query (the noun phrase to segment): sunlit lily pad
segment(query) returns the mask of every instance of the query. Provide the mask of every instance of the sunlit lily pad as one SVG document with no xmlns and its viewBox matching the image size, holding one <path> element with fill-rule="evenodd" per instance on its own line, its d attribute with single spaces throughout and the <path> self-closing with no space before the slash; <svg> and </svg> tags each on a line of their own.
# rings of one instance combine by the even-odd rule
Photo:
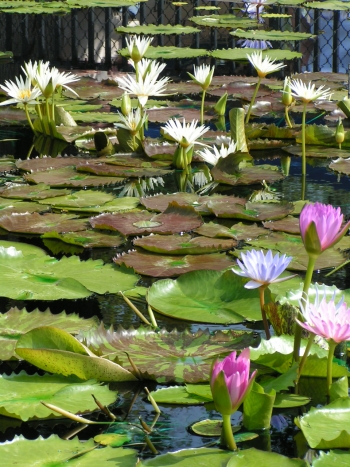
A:
<svg viewBox="0 0 350 467">
<path fill-rule="evenodd" d="M 267 229 L 275 231 L 280 231 L 288 233 L 297 235 L 300 234 L 299 219 L 299 218 L 291 216 L 288 216 L 280 220 L 271 221 L 267 222 L 263 222 L 263 226 Z"/>
<path fill-rule="evenodd" d="M 130 154 L 117 154 L 112 156 L 102 157 L 98 161 L 113 165 L 121 166 L 134 167 L 144 168 L 169 167 L 170 162 L 166 161 L 150 159 L 149 157 L 142 157 L 138 155 Z M 146 140 L 145 142 L 146 154 L 148 155 L 147 149 L 148 145 L 152 144 L 151 142 Z M 171 145 L 166 145 L 167 147 Z M 173 155 L 174 150 L 172 150 Z M 174 147 L 175 150 L 175 144 Z"/>
<path fill-rule="evenodd" d="M 166 175 L 170 173 L 170 171 L 165 169 L 157 168 L 149 168 L 127 167 L 117 167 L 113 165 L 102 163 L 92 163 L 88 161 L 86 162 L 77 164 L 76 169 L 78 172 L 91 173 L 97 175 L 104 176 L 127 177 L 161 177 Z"/>
<path fill-rule="evenodd" d="M 66 195 L 70 193 L 70 191 L 66 189 L 52 189 L 47 185 L 43 183 L 35 186 L 29 185 L 14 186 L 9 188 L 6 188 L 0 191 L 0 195 L 4 198 L 17 199 L 24 200 L 22 199 L 35 200 L 50 198 L 56 196 L 62 196 Z"/>
<path fill-rule="evenodd" d="M 212 168 L 211 171 L 214 180 L 220 183 L 231 185 L 243 185 L 260 184 L 264 180 L 268 183 L 272 183 L 276 181 L 280 180 L 284 178 L 283 174 L 275 167 L 266 165 L 266 166 L 259 165 L 261 166 L 244 167 L 238 172 L 234 173 L 229 173 L 224 171 L 217 167 Z"/>
<path fill-rule="evenodd" d="M 325 10 L 338 11 L 345 11 L 349 10 L 349 5 L 345 2 L 338 0 L 329 0 L 331 1 L 319 2 L 321 1 L 309 2 L 305 3 L 306 8 L 312 8 Z"/>
<path fill-rule="evenodd" d="M 248 18 L 240 17 L 230 14 L 214 14 L 216 15 L 195 16 L 188 19 L 193 22 L 201 26 L 230 28 L 229 29 L 241 27 L 252 27 L 256 26 L 256 20 Z"/>
<path fill-rule="evenodd" d="M 348 175 L 350 174 L 350 158 L 346 159 L 345 159 L 340 158 L 330 163 L 329 168 L 334 171 L 337 172 L 339 172 Z"/>
<path fill-rule="evenodd" d="M 90 219 L 90 223 L 94 228 L 103 229 L 115 230 L 124 235 L 141 235 L 147 233 L 152 233 L 169 234 L 190 231 L 198 227 L 202 224 L 202 219 L 195 211 L 192 207 L 179 205 L 173 201 L 163 213 L 155 215 L 146 211 L 131 213 L 103 214 Z"/>
<path fill-rule="evenodd" d="M 62 416 L 55 412 L 40 404 L 40 399 L 44 401 L 76 414 L 81 414 L 98 409 L 91 395 L 92 393 L 104 405 L 108 405 L 114 402 L 116 398 L 116 393 L 108 390 L 108 386 L 102 386 L 95 381 L 80 382 L 74 377 L 69 378 L 56 375 L 28 375 L 23 371 L 18 374 L 4 375 L 0 376 L 0 414 L 4 416 L 15 418 L 19 418 L 26 422 L 29 419 L 37 418 L 42 419 Z"/>
<path fill-rule="evenodd" d="M 306 145 L 306 157 L 329 158 L 345 158 L 348 156 L 348 152 L 346 150 L 342 150 L 335 147 L 330 150 L 329 147 L 313 145 Z M 296 145 L 292 146 L 283 147 L 283 150 L 289 154 L 301 157 L 302 155 L 302 150 L 301 145 Z"/>
<path fill-rule="evenodd" d="M 2 198 L 4 199 L 0 199 L 0 216 L 10 215 L 15 214 L 24 214 L 38 212 L 45 212 L 49 210 L 49 206 L 44 204 L 39 204 L 35 202 L 26 201 L 22 202 L 18 200 L 10 199 L 6 199 Z M 6 207 L 3 205 L 8 204 Z M 8 201 L 8 203 L 5 202 Z"/>
<path fill-rule="evenodd" d="M 163 329 L 157 332 L 141 327 L 136 330 L 132 329 L 126 330 L 122 328 L 113 333 L 113 328 L 106 330 L 102 323 L 97 330 L 82 332 L 80 338 L 91 349 L 101 355 L 106 354 L 112 359 L 118 358 L 118 362 L 125 368 L 133 371 L 125 352 L 129 354 L 144 377 L 154 379 L 160 383 L 179 382 L 197 383 L 208 380 L 211 363 L 211 359 L 218 354 L 232 351 L 236 349 L 242 349 L 249 345 L 256 345 L 259 338 L 251 332 L 228 330 L 230 331 L 218 331 L 211 333 L 201 330 L 194 333 L 187 330 L 181 332 L 176 330 L 169 332 Z"/>
<path fill-rule="evenodd" d="M 35 172 L 61 168 L 66 167 L 71 167 L 75 166 L 78 161 L 83 159 L 75 157 L 62 157 L 52 158 L 48 157 L 46 158 L 40 158 L 21 160 L 16 161 L 16 165 L 18 169 L 31 173 Z M 41 183 L 45 184 L 45 180 Z"/>
<path fill-rule="evenodd" d="M 218 217 L 231 218 L 235 218 L 247 220 L 256 221 L 280 219 L 286 216 L 293 211 L 294 207 L 291 203 L 263 203 L 254 202 L 256 203 L 248 202 L 243 206 L 234 202 L 225 202 L 213 200 L 208 203 L 208 208 Z"/>
<path fill-rule="evenodd" d="M 145 57 L 151 59 L 176 59 L 193 58 L 210 55 L 206 49 L 194 49 L 186 47 L 180 48 L 173 46 L 159 47 L 154 47 L 150 46 L 146 52 Z M 121 55 L 128 56 L 125 51 L 128 49 L 122 49 L 117 52 Z"/>
<path fill-rule="evenodd" d="M 125 239 L 121 236 L 115 233 L 104 233 L 90 230 L 75 232 L 64 233 L 50 232 L 43 234 L 41 238 L 46 239 L 57 239 L 65 243 L 84 247 L 85 248 L 115 248 L 125 243 Z"/>
<path fill-rule="evenodd" d="M 0 456 L 5 467 L 19 466 L 19 462 L 25 465 L 30 465 L 40 467 L 44 467 L 48 465 L 55 465 L 55 467 L 65 467 L 69 461 L 70 467 L 95 467 L 104 463 L 110 463 L 125 467 L 134 467 L 137 460 L 137 452 L 131 449 L 106 447 L 102 449 L 93 449 L 96 445 L 92 439 L 82 442 L 76 437 L 69 441 L 61 439 L 59 436 L 54 435 L 47 439 L 40 437 L 34 440 L 28 440 L 21 436 L 15 438 L 0 445 Z"/>
<path fill-rule="evenodd" d="M 64 167 L 64 168 L 38 172 L 26 175 L 23 177 L 29 182 L 37 184 L 45 182 L 51 187 L 84 187 L 112 185 L 124 181 L 124 178 L 107 176 L 98 176 L 81 173 L 76 171 L 74 167 Z"/>
<path fill-rule="evenodd" d="M 221 271 L 233 265 L 232 260 L 225 254 L 220 253 L 188 255 L 184 256 L 175 256 L 146 253 L 137 251 L 133 251 L 113 259 L 116 264 L 123 264 L 128 267 L 132 267 L 137 273 L 154 277 L 175 277 L 190 271 L 205 270 L 210 270 Z"/>
<path fill-rule="evenodd" d="M 193 467 L 194 465 L 206 467 L 221 467 L 227 464 L 232 455 L 232 452 L 211 448 L 195 448 L 191 449 L 187 449 L 160 455 L 152 459 L 142 460 L 137 467 L 161 467 L 175 465 L 178 467 Z"/>
<path fill-rule="evenodd" d="M 309 38 L 316 37 L 311 34 L 303 32 L 297 32 L 285 30 L 268 30 L 270 31 L 262 30 L 250 30 L 246 31 L 241 29 L 237 29 L 229 33 L 233 36 L 246 39 L 272 41 L 270 40 L 283 41 L 295 41 L 304 40 Z"/>
<path fill-rule="evenodd" d="M 99 205 L 102 205 L 114 199 L 114 195 L 104 192 L 100 191 L 86 190 L 80 190 L 73 193 L 68 194 L 61 196 L 56 196 L 52 198 L 47 198 L 43 201 L 41 203 L 49 204 L 56 207 L 56 206 L 64 208 L 66 207 L 77 208 L 87 207 Z"/>
<path fill-rule="evenodd" d="M 182 275 L 177 280 L 167 279 L 161 280 L 153 284 L 149 289 L 148 302 L 154 309 L 163 314 L 179 319 L 193 321 L 224 324 L 239 323 L 245 320 L 256 321 L 261 319 L 258 291 L 244 288 L 244 279 L 230 271 L 222 273 L 215 271 L 195 271 Z"/>
<path fill-rule="evenodd" d="M 214 238 L 233 238 L 239 240 L 244 240 L 248 239 L 257 238 L 262 235 L 265 235 L 266 233 L 263 229 L 255 224 L 249 224 L 237 223 L 232 225 L 231 228 L 226 227 L 226 226 L 211 222 L 204 224 L 194 231 L 196 233 L 207 237 Z"/>
<path fill-rule="evenodd" d="M 7 215 L 0 217 L 0 227 L 10 232 L 33 234 L 41 234 L 52 231 L 61 232 L 65 232 L 86 230 L 88 224 L 86 220 L 82 219 L 77 219 L 74 215 L 62 214 L 53 214 L 49 213 L 41 215 L 37 213 L 25 214 L 11 215 Z"/>
<path fill-rule="evenodd" d="M 319 457 L 313 461 L 313 467 L 338 467 L 342 465 L 346 466 L 349 462 L 350 465 L 350 452 L 347 450 L 332 450 L 328 452 L 319 451 Z"/>
<path fill-rule="evenodd" d="M 160 34 L 164 35 L 179 34 L 191 34 L 200 32 L 200 29 L 192 27 L 187 26 L 183 26 L 180 24 L 172 25 L 168 24 L 164 25 L 163 24 L 157 25 L 149 24 L 151 25 L 144 25 L 127 27 L 121 26 L 117 27 L 116 31 L 120 33 L 137 34 L 143 34 L 156 35 Z"/>
<path fill-rule="evenodd" d="M 210 253 L 232 249 L 233 247 L 237 245 L 237 242 L 233 240 L 215 239 L 211 239 L 204 237 L 197 237 L 193 238 L 189 235 L 185 235 L 181 236 L 177 235 L 170 236 L 158 235 L 153 235 L 134 240 L 134 245 L 155 253 L 179 255 L 188 254 L 197 254 Z"/>
<path fill-rule="evenodd" d="M 252 54 L 250 53 L 256 52 L 256 49 L 246 48 L 236 48 L 232 49 L 224 49 L 222 50 L 218 49 L 211 52 L 211 56 L 217 59 L 230 60 L 234 60 L 247 61 L 247 54 Z M 263 57 L 267 56 L 273 60 L 289 60 L 302 57 L 301 53 L 288 50 L 271 49 L 267 49 L 262 51 Z M 235 27 L 239 27 L 238 23 Z M 256 21 L 254 25 L 256 25 Z"/>
<path fill-rule="evenodd" d="M 67 315 L 64 311 L 58 314 L 52 314 L 49 309 L 42 312 L 36 309 L 28 313 L 26 309 L 11 308 L 8 312 L 0 314 L 0 360 L 8 360 L 14 358 L 18 358 L 14 350 L 19 336 L 33 328 L 37 327 L 39 321 L 41 325 L 50 325 L 64 329 L 68 332 L 75 334 L 81 331 L 91 329 L 97 327 L 97 319 L 93 318 L 83 319 L 74 313 Z"/>
</svg>

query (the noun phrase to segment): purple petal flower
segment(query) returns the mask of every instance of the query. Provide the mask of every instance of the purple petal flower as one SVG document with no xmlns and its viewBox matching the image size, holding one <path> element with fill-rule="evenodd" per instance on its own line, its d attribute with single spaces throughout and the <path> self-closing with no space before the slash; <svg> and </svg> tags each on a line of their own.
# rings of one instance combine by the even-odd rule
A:
<svg viewBox="0 0 350 467">
<path fill-rule="evenodd" d="M 237 263 L 241 269 L 233 269 L 233 272 L 241 276 L 252 279 L 245 284 L 245 288 L 252 289 L 278 282 L 286 280 L 294 276 L 290 276 L 278 279 L 281 274 L 288 266 L 292 259 L 292 258 L 285 255 L 280 256 L 277 252 L 273 257 L 272 251 L 268 249 L 266 256 L 262 250 L 251 250 L 241 254 L 242 263 L 238 258 Z"/>
<path fill-rule="evenodd" d="M 256 372 L 255 370 L 249 379 L 250 363 L 249 356 L 250 352 L 248 348 L 243 350 L 239 357 L 236 359 L 236 352 L 233 352 L 222 361 L 216 361 L 212 367 L 210 379 L 210 384 L 214 402 L 217 411 L 224 415 L 230 415 L 236 411 L 248 394 L 255 378 Z"/>
<path fill-rule="evenodd" d="M 312 333 L 321 336 L 327 340 L 331 340 L 336 343 L 339 343 L 350 339 L 350 309 L 345 302 L 343 297 L 336 305 L 333 297 L 328 303 L 325 296 L 320 300 L 318 294 L 314 304 L 307 302 L 303 304 L 300 302 L 302 312 L 305 322 L 301 322 L 296 320 L 300 326 Z"/>
<path fill-rule="evenodd" d="M 343 218 L 340 208 L 335 208 L 331 205 L 327 205 L 315 202 L 315 204 L 306 204 L 300 214 L 299 224 L 301 234 L 304 244 L 306 250 L 309 255 L 317 256 L 327 249 L 335 245 L 345 234 L 349 228 L 350 222 L 349 222 L 341 229 Z"/>
</svg>

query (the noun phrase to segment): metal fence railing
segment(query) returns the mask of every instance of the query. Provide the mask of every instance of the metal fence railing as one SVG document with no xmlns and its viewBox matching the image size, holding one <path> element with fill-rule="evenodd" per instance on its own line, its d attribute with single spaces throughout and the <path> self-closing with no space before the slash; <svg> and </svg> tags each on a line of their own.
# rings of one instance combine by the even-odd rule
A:
<svg viewBox="0 0 350 467">
<path fill-rule="evenodd" d="M 93 8 L 74 10 L 65 16 L 0 13 L 0 26 L 2 33 L 0 37 L 0 50 L 12 51 L 15 58 L 20 60 L 37 59 L 49 60 L 53 65 L 69 67 L 95 67 L 108 70 L 119 61 L 118 51 L 123 45 L 123 37 L 115 32 L 116 26 L 132 24 L 174 24 L 195 25 L 187 19 L 200 13 L 194 8 L 200 4 L 199 0 L 194 0 L 181 7 L 176 7 L 168 0 L 150 0 L 140 3 L 136 16 L 126 8 L 119 9 L 109 8 Z M 315 34 L 316 38 L 288 44 L 289 48 L 303 52 L 303 57 L 299 62 L 295 60 L 294 71 L 323 71 L 346 72 L 350 61 L 350 50 L 349 46 L 350 22 L 347 11 L 326 11 L 314 9 L 278 7 L 281 11 L 288 11 L 292 18 L 288 20 L 290 29 Z M 199 34 L 181 36 L 181 40 L 175 36 L 156 36 L 155 45 L 171 45 L 212 49 L 232 47 L 236 44 L 228 29 L 222 28 L 215 29 L 203 28 Z M 236 12 L 243 4 L 209 1 L 210 5 L 220 5 L 220 14 Z M 279 19 L 278 27 L 287 27 Z"/>
</svg>

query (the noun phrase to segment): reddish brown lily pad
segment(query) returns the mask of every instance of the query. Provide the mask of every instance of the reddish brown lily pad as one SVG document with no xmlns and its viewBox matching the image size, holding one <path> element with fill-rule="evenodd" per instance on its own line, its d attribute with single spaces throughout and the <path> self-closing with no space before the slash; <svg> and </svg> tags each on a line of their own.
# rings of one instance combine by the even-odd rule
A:
<svg viewBox="0 0 350 467">
<path fill-rule="evenodd" d="M 263 222 L 263 226 L 267 229 L 275 231 L 280 231 L 292 234 L 300 234 L 299 219 L 298 217 L 288 216 L 283 219 L 276 221 Z"/>
<path fill-rule="evenodd" d="M 141 204 L 145 206 L 148 209 L 158 212 L 163 212 L 171 202 L 175 201 L 179 204 L 185 206 L 191 206 L 202 215 L 207 215 L 212 213 L 207 207 L 207 204 L 213 200 L 229 201 L 244 205 L 247 200 L 245 199 L 232 196 L 223 196 L 219 195 L 209 196 L 200 196 L 193 193 L 174 193 L 176 194 L 159 195 L 148 197 L 144 197 L 140 199 Z"/>
<path fill-rule="evenodd" d="M 177 147 L 177 144 L 169 142 L 160 142 L 156 139 L 151 139 L 149 138 L 144 140 L 143 145 L 144 150 L 146 155 L 150 157 L 168 156 L 169 160 L 172 160 L 172 157 Z M 150 162 L 156 163 L 169 164 L 169 162 L 165 161 L 159 161 L 155 160 Z"/>
<path fill-rule="evenodd" d="M 42 212 L 48 211 L 50 208 L 48 205 L 35 203 L 36 202 L 20 202 L 20 201 L 12 204 L 12 206 L 10 205 L 0 210 L 0 215 L 2 216 L 7 215 L 27 213 Z"/>
<path fill-rule="evenodd" d="M 308 145 L 306 147 L 306 157 L 327 158 L 345 158 L 349 156 L 348 151 L 339 149 L 335 147 L 333 148 L 328 147 L 324 146 Z M 282 147 L 283 151 L 287 152 L 288 154 L 301 157 L 302 155 L 302 149 L 301 145 L 294 145 L 292 146 Z"/>
<path fill-rule="evenodd" d="M 146 211 L 131 213 L 105 214 L 89 219 L 93 228 L 104 229 L 115 230 L 124 235 L 141 235 L 147 233 L 171 234 L 176 233 L 190 231 L 200 226 L 203 222 L 201 216 L 195 212 L 193 208 L 189 206 L 181 206 L 173 201 L 162 214 L 155 215 Z"/>
<path fill-rule="evenodd" d="M 221 97 L 226 92 L 230 95 L 234 95 L 234 97 L 241 98 L 247 101 L 252 100 L 253 95 L 256 88 L 256 83 L 250 83 L 245 81 L 241 81 L 233 82 L 233 81 L 218 89 L 212 90 L 209 89 L 208 94 L 214 96 Z M 263 84 L 259 87 L 257 98 L 258 100 L 264 96 L 269 96 L 273 93 L 268 87 Z"/>
<path fill-rule="evenodd" d="M 213 238 L 227 238 L 225 237 L 233 238 L 237 240 L 241 240 L 254 239 L 260 237 L 258 236 L 266 235 L 266 231 L 262 228 L 257 226 L 257 224 L 247 224 L 239 223 L 233 224 L 230 228 L 213 222 L 209 222 L 204 224 L 194 231 L 196 233 L 203 236 Z"/>
<path fill-rule="evenodd" d="M 25 199 L 34 200 L 66 195 L 70 193 L 70 190 L 64 189 L 51 189 L 48 185 L 44 184 L 40 184 L 35 186 L 31 185 L 13 186 L 15 187 L 6 188 L 1 191 L 0 192 L 1 197 L 5 198 L 16 199 Z"/>
<path fill-rule="evenodd" d="M 31 159 L 24 160 L 20 160 L 16 161 L 16 165 L 18 169 L 31 173 L 66 167 L 72 167 L 76 165 L 78 161 L 83 161 L 83 158 L 73 157 L 58 157 L 54 158 L 48 157 Z"/>
<path fill-rule="evenodd" d="M 124 177 L 161 177 L 166 175 L 170 173 L 170 171 L 165 169 L 155 168 L 122 167 L 122 168 L 113 165 L 102 163 L 92 163 L 87 161 L 85 162 L 81 162 L 76 165 L 76 170 L 79 172 L 84 172 L 91 173 L 97 175 L 103 176 Z"/>
<path fill-rule="evenodd" d="M 228 218 L 235 218 L 254 221 L 271 220 L 284 218 L 294 210 L 293 203 L 257 203 L 248 202 L 245 206 L 229 201 L 220 201 L 213 200 L 208 203 L 208 207 L 217 217 Z"/>
<path fill-rule="evenodd" d="M 190 107 L 175 107 L 159 108 L 150 110 L 149 109 L 147 113 L 149 121 L 153 122 L 157 122 L 164 123 L 171 119 L 183 119 L 183 118 L 187 121 L 196 120 L 200 120 L 200 102 L 197 103 L 197 108 L 193 108 L 193 101 Z M 205 121 L 208 121 L 214 118 L 216 116 L 213 114 L 205 113 L 204 116 Z"/>
<path fill-rule="evenodd" d="M 81 187 L 102 186 L 114 184 L 124 181 L 124 178 L 105 176 L 98 176 L 81 173 L 79 173 L 72 167 L 62 167 L 64 168 L 49 170 L 51 171 L 38 172 L 24 176 L 25 180 L 37 184 L 45 182 L 52 187 Z"/>
<path fill-rule="evenodd" d="M 0 227 L 10 232 L 33 234 L 42 234 L 46 232 L 56 231 L 57 232 L 66 232 L 86 230 L 89 224 L 83 219 L 76 219 L 75 216 L 62 214 L 52 214 L 50 213 L 41 215 L 37 213 L 33 213 L 31 214 L 8 215 L 0 217 Z"/>
<path fill-rule="evenodd" d="M 283 179 L 284 177 L 277 167 L 266 165 L 258 165 L 260 166 L 244 167 L 240 171 L 233 174 L 222 171 L 218 167 L 214 167 L 211 169 L 211 173 L 215 181 L 221 183 L 231 185 L 244 185 L 259 184 L 264 180 L 268 183 L 272 183 L 279 180 Z"/>
<path fill-rule="evenodd" d="M 234 265 L 233 261 L 225 253 L 218 253 L 199 255 L 173 256 L 166 256 L 148 253 L 142 253 L 137 251 L 133 251 L 113 259 L 116 264 L 124 264 L 128 267 L 132 267 L 137 273 L 148 276 L 157 277 L 175 277 L 190 271 L 203 270 L 214 270 L 218 271 L 223 270 Z"/>
<path fill-rule="evenodd" d="M 331 163 L 330 162 L 329 168 L 334 171 L 342 173 L 348 175 L 350 174 L 350 158 L 346 159 L 338 159 L 335 161 Z"/>
<path fill-rule="evenodd" d="M 189 235 L 174 235 L 170 236 L 158 235 L 150 235 L 145 237 L 139 238 L 134 240 L 134 245 L 142 248 L 148 251 L 163 254 L 181 255 L 188 254 L 196 254 L 212 253 L 231 249 L 237 245 L 237 241 L 230 239 L 231 240 L 223 239 L 212 239 L 204 237 L 197 237 L 193 238 Z"/>
<path fill-rule="evenodd" d="M 169 167 L 169 161 L 157 160 L 150 159 L 146 157 L 141 157 L 140 155 L 130 154 L 115 154 L 115 155 L 104 157 L 99 158 L 98 161 L 113 165 L 121 166 L 134 167 L 146 168 L 157 167 Z M 173 154 L 177 145 L 166 146 L 167 147 L 173 147 L 171 154 Z M 147 144 L 147 140 L 145 140 L 145 149 L 151 144 Z M 146 150 L 144 151 L 148 154 Z"/>
</svg>

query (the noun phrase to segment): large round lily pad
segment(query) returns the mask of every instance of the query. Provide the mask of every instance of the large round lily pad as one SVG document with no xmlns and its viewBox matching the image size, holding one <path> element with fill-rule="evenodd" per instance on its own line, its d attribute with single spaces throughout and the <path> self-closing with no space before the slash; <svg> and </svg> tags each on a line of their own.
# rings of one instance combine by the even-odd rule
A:
<svg viewBox="0 0 350 467">
<path fill-rule="evenodd" d="M 237 241 L 225 239 L 212 239 L 204 237 L 197 237 L 193 238 L 189 235 L 175 235 L 171 236 L 157 235 L 153 235 L 135 239 L 133 243 L 135 246 L 140 247 L 148 251 L 164 254 L 180 255 L 187 254 L 197 254 L 210 253 L 232 249 L 233 247 L 237 245 Z"/>
<path fill-rule="evenodd" d="M 93 228 L 115 230 L 124 235 L 141 235 L 147 233 L 152 233 L 169 234 L 190 231 L 200 226 L 203 222 L 201 217 L 195 211 L 192 207 L 179 205 L 173 201 L 163 213 L 155 215 L 146 211 L 131 213 L 103 214 L 89 220 Z"/>
<path fill-rule="evenodd" d="M 244 288 L 244 279 L 230 271 L 223 272 L 213 271 L 195 271 L 182 275 L 177 280 L 167 279 L 161 280 L 150 286 L 148 297 L 148 303 L 156 310 L 161 313 L 178 319 L 210 323 L 226 324 L 239 323 L 247 320 L 256 321 L 261 319 L 259 296 L 258 291 Z"/>
<path fill-rule="evenodd" d="M 19 199 L 23 200 L 24 199 L 35 200 L 49 198 L 57 196 L 62 196 L 66 195 L 70 193 L 70 191 L 66 189 L 52 189 L 47 185 L 43 183 L 35 186 L 29 185 L 14 186 L 12 187 L 6 188 L 0 191 L 0 195 L 4 198 Z"/>
<path fill-rule="evenodd" d="M 293 212 L 294 208 L 292 203 L 282 203 L 254 202 L 256 203 L 248 202 L 243 206 L 234 202 L 220 201 L 213 200 L 208 203 L 208 208 L 218 217 L 231 218 L 235 218 L 247 220 L 256 221 L 280 219 Z"/>
<path fill-rule="evenodd" d="M 84 248 L 115 248 L 125 243 L 125 238 L 113 232 L 109 233 L 105 233 L 91 230 L 84 230 L 86 231 L 62 233 L 52 232 L 48 232 L 42 235 L 41 238 L 46 239 L 56 239 L 68 244 L 80 246 Z"/>
<path fill-rule="evenodd" d="M 220 271 L 233 265 L 232 260 L 225 254 L 217 253 L 196 255 L 176 256 L 153 254 L 134 251 L 113 259 L 116 264 L 123 264 L 134 269 L 138 273 L 149 276 L 156 277 L 175 277 L 190 271 L 203 270 L 203 269 Z"/>
<path fill-rule="evenodd" d="M 82 219 L 77 219 L 74 215 L 62 214 L 53 214 L 49 213 L 41 215 L 37 213 L 32 213 L 30 214 L 26 213 L 19 215 L 7 215 L 0 217 L 0 227 L 10 232 L 33 234 L 41 234 L 52 231 L 61 232 L 69 232 L 86 230 L 88 224 L 86 220 Z"/>
<path fill-rule="evenodd" d="M 163 24 L 157 25 L 149 24 L 151 25 L 144 25 L 127 27 L 121 26 L 117 27 L 116 30 L 119 33 L 135 34 L 154 35 L 163 34 L 161 35 L 182 34 L 188 34 L 199 33 L 200 29 L 192 27 L 187 26 L 183 26 L 180 24 L 172 25 L 168 24 L 164 25 Z"/>
<path fill-rule="evenodd" d="M 267 222 L 263 222 L 263 226 L 267 229 L 275 231 L 280 231 L 288 233 L 297 235 L 300 234 L 299 219 L 298 217 L 288 216 L 280 220 L 271 221 Z"/>
<path fill-rule="evenodd" d="M 213 222 L 209 222 L 204 224 L 194 231 L 196 233 L 203 236 L 213 238 L 233 238 L 237 240 L 245 240 L 255 238 L 257 238 L 262 235 L 267 235 L 263 228 L 257 226 L 257 224 L 248 224 L 238 223 L 234 224 L 229 228 L 223 225 Z"/>
<path fill-rule="evenodd" d="M 170 171 L 165 169 L 157 168 L 122 167 L 117 167 L 114 165 L 102 163 L 92 163 L 88 161 L 86 162 L 81 162 L 77 164 L 76 169 L 78 172 L 89 173 L 102 176 L 129 177 L 162 177 L 170 173 Z"/>
<path fill-rule="evenodd" d="M 16 161 L 16 165 L 18 169 L 31 173 L 35 172 L 61 168 L 66 167 L 71 167 L 75 166 L 77 162 L 83 160 L 82 158 L 74 157 L 60 157 L 54 158 L 49 157 L 45 158 L 41 158 L 21 160 Z M 42 182 L 45 183 L 45 181 Z"/>
<path fill-rule="evenodd" d="M 211 172 L 214 180 L 220 183 L 231 185 L 244 185 L 261 184 L 264 180 L 268 183 L 272 183 L 276 181 L 280 180 L 284 178 L 283 174 L 279 172 L 277 168 L 272 166 L 264 166 L 260 165 L 260 166 L 247 167 L 243 167 L 239 172 L 233 173 L 229 173 L 224 171 L 217 167 L 212 167 Z"/>
</svg>

